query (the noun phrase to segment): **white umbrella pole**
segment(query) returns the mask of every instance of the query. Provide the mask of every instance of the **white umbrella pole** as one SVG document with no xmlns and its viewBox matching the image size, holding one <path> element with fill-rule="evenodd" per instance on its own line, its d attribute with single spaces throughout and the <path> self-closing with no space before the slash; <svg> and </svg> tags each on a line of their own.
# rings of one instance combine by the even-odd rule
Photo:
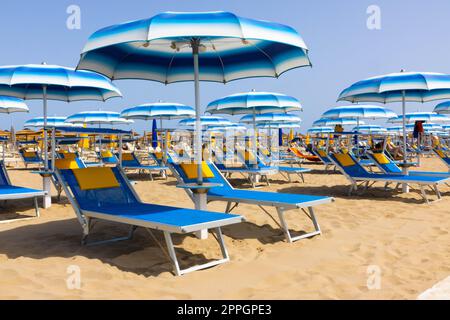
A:
<svg viewBox="0 0 450 320">
<path fill-rule="evenodd" d="M 406 165 L 407 161 L 407 147 L 406 142 L 407 144 L 406 127 L 406 120 L 405 116 L 406 112 L 406 93 L 404 89 L 402 92 L 402 115 L 403 145 L 403 163 L 404 165 L 402 170 L 404 174 L 408 174 L 408 169 Z M 403 184 L 402 186 L 402 190 L 405 194 L 409 192 L 409 188 L 407 184 Z"/>
<path fill-rule="evenodd" d="M 195 131 L 195 161 L 198 167 L 197 169 L 198 175 L 197 182 L 199 185 L 203 184 L 202 167 L 202 141 L 201 118 L 200 93 L 199 80 L 199 43 L 198 39 L 193 39 L 192 42 L 194 73 L 195 99 L 196 120 Z"/>
<path fill-rule="evenodd" d="M 201 116 L 200 98 L 199 69 L 199 47 L 200 43 L 198 39 L 193 39 L 191 43 L 193 54 L 194 75 L 195 97 L 196 122 L 195 129 L 195 147 L 196 149 L 194 153 L 195 161 L 197 164 L 197 185 L 203 185 L 202 166 L 202 139 Z M 195 206 L 196 210 L 207 210 L 207 198 L 205 192 L 194 192 L 193 194 Z M 208 237 L 208 229 L 203 229 L 196 233 L 197 238 L 204 239 Z"/>
<path fill-rule="evenodd" d="M 43 200 L 43 208 L 46 209 L 51 207 L 51 176 L 47 172 L 49 171 L 48 160 L 48 146 L 47 123 L 47 86 L 43 84 L 43 106 L 44 128 L 44 141 L 43 145 L 44 159 L 44 166 L 43 185 L 43 189 L 46 193 Z"/>
</svg>

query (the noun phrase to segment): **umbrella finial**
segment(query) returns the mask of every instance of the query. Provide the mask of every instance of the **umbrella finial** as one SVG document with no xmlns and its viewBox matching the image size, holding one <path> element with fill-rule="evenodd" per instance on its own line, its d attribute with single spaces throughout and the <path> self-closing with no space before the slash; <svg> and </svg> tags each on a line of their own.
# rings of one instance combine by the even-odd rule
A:
<svg viewBox="0 0 450 320">
<path fill-rule="evenodd" d="M 48 64 L 44 61 L 40 63 L 42 64 L 40 65 L 46 65 Z"/>
<path fill-rule="evenodd" d="M 402 73 L 406 72 L 406 70 L 402 68 L 400 71 Z"/>
</svg>

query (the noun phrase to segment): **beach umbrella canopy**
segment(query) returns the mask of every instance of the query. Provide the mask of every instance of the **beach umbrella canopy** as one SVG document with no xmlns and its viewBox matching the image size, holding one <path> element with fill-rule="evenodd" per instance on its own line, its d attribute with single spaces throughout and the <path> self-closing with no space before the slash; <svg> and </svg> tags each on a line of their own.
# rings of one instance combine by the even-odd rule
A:
<svg viewBox="0 0 450 320">
<path fill-rule="evenodd" d="M 381 103 L 402 102 L 402 115 L 406 115 L 406 102 L 418 102 L 422 103 L 437 100 L 446 99 L 450 99 L 450 76 L 442 73 L 418 72 L 405 72 L 403 71 L 399 73 L 393 73 L 374 77 L 359 81 L 353 84 L 341 92 L 337 101 L 362 102 L 377 102 Z M 403 121 L 403 141 L 404 163 L 406 164 L 406 156 L 407 152 L 406 141 L 406 121 Z"/>
<path fill-rule="evenodd" d="M 375 119 L 390 118 L 395 117 L 398 115 L 392 111 L 381 106 L 371 105 L 349 105 L 347 106 L 338 106 L 330 109 L 321 115 L 323 119 L 337 119 L 341 118 L 348 119 Z"/>
<path fill-rule="evenodd" d="M 155 103 L 145 104 L 123 110 L 120 116 L 126 119 L 141 120 L 149 120 L 153 119 L 168 120 L 186 118 L 195 117 L 195 109 L 191 107 L 182 104 L 174 103 Z"/>
<path fill-rule="evenodd" d="M 224 114 L 237 115 L 242 114 L 259 115 L 269 113 L 285 113 L 295 111 L 302 111 L 302 107 L 300 102 L 296 98 L 282 94 L 269 92 L 262 92 L 250 91 L 252 92 L 234 94 L 213 101 L 209 103 L 206 109 L 206 112 L 212 114 Z"/>
<path fill-rule="evenodd" d="M 211 125 L 207 126 L 207 131 L 214 132 L 240 132 L 248 130 L 246 129 L 248 128 L 243 125 L 238 124 L 234 123 L 229 124 L 231 125 L 222 125 L 224 126 L 218 125 L 220 126 L 215 125 Z"/>
<path fill-rule="evenodd" d="M 5 96 L 0 96 L 0 113 L 6 113 L 8 114 L 18 112 L 29 112 L 29 109 L 24 100 L 15 97 Z"/>
<path fill-rule="evenodd" d="M 436 105 L 436 106 L 433 111 L 434 112 L 440 114 L 450 114 L 450 101 L 446 101 Z"/>
<path fill-rule="evenodd" d="M 331 133 L 335 131 L 334 130 L 332 127 L 328 127 L 324 126 L 326 127 L 315 127 L 308 129 L 307 133 L 314 134 Z"/>
<path fill-rule="evenodd" d="M 270 123 L 258 123 L 257 126 L 260 129 L 291 129 L 300 128 L 301 126 L 299 122 L 274 122 Z"/>
<path fill-rule="evenodd" d="M 425 123 L 427 124 L 423 124 L 424 131 L 425 130 L 441 130 L 443 129 L 442 125 L 434 123 Z M 413 124 L 407 124 L 406 127 L 409 131 L 413 131 L 415 125 Z"/>
<path fill-rule="evenodd" d="M 68 117 L 65 121 L 66 123 L 79 124 L 103 125 L 105 124 L 109 125 L 122 124 L 128 124 L 133 123 L 133 121 L 122 118 L 118 112 L 108 111 L 84 111 L 72 115 Z"/>
<path fill-rule="evenodd" d="M 42 117 L 37 117 L 29 120 L 24 123 L 24 128 L 41 128 L 45 127 L 49 128 L 60 127 L 69 127 L 74 126 L 74 124 L 65 122 L 66 118 L 67 117 L 57 117 L 53 116 L 55 117 L 47 117 L 47 123 L 45 126 L 44 122 L 44 118 Z"/>
<path fill-rule="evenodd" d="M 202 116 L 201 119 L 201 126 L 228 126 L 233 125 L 231 121 L 221 117 L 215 116 Z M 195 126 L 196 124 L 196 118 L 190 118 L 188 119 L 184 119 L 180 121 L 179 120 L 179 125 L 182 126 Z"/>
<path fill-rule="evenodd" d="M 433 122 L 450 122 L 450 117 L 432 112 L 414 112 L 412 113 L 407 113 L 404 115 L 405 121 L 405 123 L 415 123 L 416 121 Z M 403 116 L 399 116 L 391 118 L 387 121 L 390 123 L 402 123 L 403 121 Z"/>
<path fill-rule="evenodd" d="M 308 50 L 303 40 L 295 30 L 287 26 L 269 22 L 242 18 L 227 12 L 202 12 L 186 13 L 166 12 L 144 20 L 128 22 L 99 30 L 90 37 L 82 53 L 78 68 L 98 72 L 112 79 L 141 79 L 158 81 L 166 84 L 182 81 L 195 81 L 195 105 L 197 122 L 196 131 L 196 161 L 198 165 L 198 183 L 202 185 L 201 154 L 201 137 L 200 118 L 201 114 L 199 81 L 211 81 L 225 83 L 234 80 L 251 77 L 278 77 L 283 73 L 291 69 L 311 65 L 308 55 Z"/>
<path fill-rule="evenodd" d="M 352 129 L 352 131 L 366 133 L 376 133 L 376 134 L 380 133 L 384 133 L 388 131 L 388 130 L 378 125 L 361 125 L 363 126 L 356 127 Z"/>
<path fill-rule="evenodd" d="M 301 118 L 295 115 L 282 113 L 269 113 L 265 114 L 260 114 L 255 117 L 256 124 L 257 123 L 279 123 L 286 122 L 290 123 L 297 122 L 301 122 L 302 120 Z M 253 123 L 253 115 L 249 114 L 241 118 L 240 121 L 242 123 L 247 123 L 245 124 Z"/>
<path fill-rule="evenodd" d="M 315 121 L 312 125 L 314 127 L 326 126 L 330 126 L 343 125 L 341 126 L 348 125 L 357 125 L 358 121 L 356 119 L 350 118 L 327 119 L 326 119 L 322 118 L 320 119 Z M 361 120 L 360 119 L 359 124 L 364 126 L 365 122 Z"/>
<path fill-rule="evenodd" d="M 386 128 L 388 132 L 395 133 L 401 133 L 402 131 L 402 126 L 391 126 L 393 127 L 388 127 Z M 411 131 L 408 129 L 407 127 L 407 131 Z"/>
</svg>

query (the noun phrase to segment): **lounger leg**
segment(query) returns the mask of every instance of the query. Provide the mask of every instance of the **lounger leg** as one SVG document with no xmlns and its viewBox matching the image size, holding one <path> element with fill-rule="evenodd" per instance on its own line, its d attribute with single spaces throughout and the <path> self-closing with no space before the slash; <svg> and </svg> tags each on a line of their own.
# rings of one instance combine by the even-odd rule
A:
<svg viewBox="0 0 450 320">
<path fill-rule="evenodd" d="M 289 230 L 286 219 L 285 218 L 285 212 L 284 208 L 277 208 L 277 210 L 283 231 L 284 231 L 287 242 L 290 243 L 303 239 L 315 236 L 321 234 L 321 230 L 316 218 L 316 217 L 312 208 L 308 208 L 310 214 L 309 218 L 312 220 L 315 230 L 314 232 L 306 233 L 302 235 L 296 237 L 292 237 Z"/>
<path fill-rule="evenodd" d="M 218 260 L 212 261 L 204 264 L 198 265 L 185 269 L 180 269 L 174 246 L 172 240 L 171 234 L 165 230 L 164 235 L 167 247 L 170 258 L 174 267 L 174 271 L 177 276 L 180 276 L 187 273 L 212 267 L 221 264 L 225 263 L 229 261 L 229 257 L 221 231 L 220 227 L 214 229 L 215 238 L 217 241 L 219 243 L 223 258 Z"/>
<path fill-rule="evenodd" d="M 434 189 L 436 193 L 438 200 L 441 200 L 442 198 L 441 194 L 439 190 L 438 185 L 434 185 Z"/>
<path fill-rule="evenodd" d="M 35 215 L 36 217 L 40 217 L 40 212 L 38 202 L 38 198 L 36 197 L 35 196 L 33 200 L 34 202 L 35 210 L 36 214 Z"/>
<path fill-rule="evenodd" d="M 226 205 L 225 213 L 230 213 L 230 209 L 231 209 L 232 202 L 227 202 L 227 207 Z"/>
<path fill-rule="evenodd" d="M 420 186 L 421 194 L 426 203 L 429 204 L 429 201 L 426 195 L 424 187 L 422 185 Z"/>
</svg>

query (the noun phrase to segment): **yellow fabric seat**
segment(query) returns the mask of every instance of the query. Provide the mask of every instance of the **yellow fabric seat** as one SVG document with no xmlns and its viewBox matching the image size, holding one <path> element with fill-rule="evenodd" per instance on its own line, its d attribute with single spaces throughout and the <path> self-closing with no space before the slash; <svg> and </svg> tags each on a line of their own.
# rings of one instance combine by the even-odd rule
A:
<svg viewBox="0 0 450 320">
<path fill-rule="evenodd" d="M 33 151 L 34 152 L 25 152 L 23 153 L 23 157 L 28 158 L 33 158 L 37 157 L 37 153 Z"/>
<path fill-rule="evenodd" d="M 78 163 L 73 159 L 55 159 L 55 166 L 56 168 L 61 170 L 72 169 L 78 169 L 79 167 Z"/>
<path fill-rule="evenodd" d="M 327 157 L 327 153 L 323 150 L 317 150 L 319 155 L 322 157 L 326 158 Z"/>
<path fill-rule="evenodd" d="M 134 157 L 132 153 L 123 153 L 122 156 L 122 160 L 125 161 L 133 161 L 134 159 Z"/>
<path fill-rule="evenodd" d="M 374 153 L 373 155 L 374 159 L 378 162 L 376 163 L 383 164 L 389 164 L 390 162 L 388 158 L 382 153 Z"/>
<path fill-rule="evenodd" d="M 188 179 L 197 179 L 198 175 L 197 164 L 191 163 L 182 163 L 180 166 L 183 171 L 186 175 Z M 202 169 L 202 177 L 205 178 L 214 178 L 214 174 L 211 170 L 210 168 L 204 160 L 201 165 Z"/>
<path fill-rule="evenodd" d="M 101 154 L 102 158 L 109 158 L 113 157 L 113 155 L 111 151 L 102 151 Z"/>
<path fill-rule="evenodd" d="M 352 166 L 356 164 L 353 160 L 349 154 L 341 153 L 337 153 L 339 154 L 335 154 L 335 156 L 339 163 L 344 167 Z"/>
<path fill-rule="evenodd" d="M 73 169 L 72 170 L 79 185 L 81 190 L 85 191 L 88 190 L 92 190 L 110 188 L 116 188 L 120 186 L 111 168 L 107 167 L 89 167 L 91 168 Z"/>
</svg>

